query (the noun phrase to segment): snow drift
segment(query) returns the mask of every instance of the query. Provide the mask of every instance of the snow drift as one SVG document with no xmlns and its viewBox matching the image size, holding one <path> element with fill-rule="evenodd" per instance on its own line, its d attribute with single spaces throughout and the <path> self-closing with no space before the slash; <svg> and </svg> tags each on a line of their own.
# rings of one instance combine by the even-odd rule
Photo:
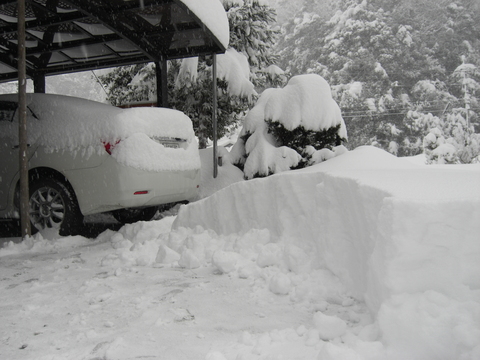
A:
<svg viewBox="0 0 480 360">
<path fill-rule="evenodd" d="M 480 171 L 453 167 L 446 168 L 418 166 L 373 147 L 362 147 L 318 165 L 302 170 L 231 185 L 207 198 L 182 209 L 173 225 L 174 229 L 201 227 L 222 235 L 241 234 L 251 229 L 267 229 L 275 242 L 292 245 L 303 254 L 313 254 L 307 262 L 300 256 L 290 271 L 305 271 L 324 267 L 335 273 L 356 299 L 364 300 L 376 320 L 382 341 L 389 346 L 392 358 L 431 359 L 471 358 L 480 351 L 480 344 L 470 334 L 480 334 L 480 262 L 480 243 L 477 238 L 480 231 Z"/>
</svg>

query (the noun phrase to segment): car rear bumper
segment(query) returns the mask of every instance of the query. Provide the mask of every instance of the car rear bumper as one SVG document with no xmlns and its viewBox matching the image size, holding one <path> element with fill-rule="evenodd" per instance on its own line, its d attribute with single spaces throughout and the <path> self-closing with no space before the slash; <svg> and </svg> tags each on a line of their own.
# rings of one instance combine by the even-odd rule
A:
<svg viewBox="0 0 480 360">
<path fill-rule="evenodd" d="M 200 169 L 177 171 L 164 171 L 160 172 L 144 171 L 121 165 L 112 158 L 107 158 L 101 166 L 95 168 L 67 171 L 66 175 L 74 188 L 81 211 L 85 215 L 89 215 L 124 208 L 156 206 L 173 202 L 194 200 L 197 196 L 200 183 Z"/>
</svg>

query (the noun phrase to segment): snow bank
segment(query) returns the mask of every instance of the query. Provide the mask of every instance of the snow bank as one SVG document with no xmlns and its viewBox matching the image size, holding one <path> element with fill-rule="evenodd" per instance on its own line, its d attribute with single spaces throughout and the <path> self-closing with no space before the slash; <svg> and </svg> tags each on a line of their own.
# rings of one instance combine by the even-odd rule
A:
<svg viewBox="0 0 480 360">
<path fill-rule="evenodd" d="M 477 166 L 472 172 L 458 168 L 418 166 L 373 147 L 363 147 L 318 165 L 302 170 L 234 184 L 207 198 L 182 209 L 173 225 L 174 229 L 201 227 L 222 235 L 242 234 L 253 229 L 268 230 L 274 243 L 293 245 L 303 254 L 309 254 L 312 269 L 326 268 L 336 274 L 354 297 L 365 302 L 376 320 L 382 340 L 398 353 L 413 359 L 448 359 L 477 354 L 480 348 L 479 337 L 473 340 L 466 334 L 480 334 L 480 262 L 480 244 L 477 237 L 480 232 L 480 172 Z M 273 285 L 274 292 L 282 292 L 284 285 Z M 296 261 L 297 266 L 304 263 L 304 259 Z M 273 264 L 276 260 L 269 260 L 266 265 Z"/>
</svg>

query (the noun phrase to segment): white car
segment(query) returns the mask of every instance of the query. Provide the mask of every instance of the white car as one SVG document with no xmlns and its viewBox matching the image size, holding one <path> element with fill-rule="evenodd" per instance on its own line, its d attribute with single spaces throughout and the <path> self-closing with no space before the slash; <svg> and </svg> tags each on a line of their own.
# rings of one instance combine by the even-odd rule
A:
<svg viewBox="0 0 480 360">
<path fill-rule="evenodd" d="M 184 114 L 178 111 L 164 108 L 139 108 L 123 109 L 83 99 L 51 94 L 27 94 L 27 123 L 29 170 L 30 216 L 33 232 L 47 228 L 58 228 L 61 234 L 73 233 L 86 215 L 110 212 L 121 222 L 131 222 L 151 219 L 160 205 L 191 200 L 196 197 L 200 182 L 200 158 L 191 120 Z M 19 185 L 18 94 L 0 95 L 0 218 L 11 219 L 19 218 Z"/>
</svg>

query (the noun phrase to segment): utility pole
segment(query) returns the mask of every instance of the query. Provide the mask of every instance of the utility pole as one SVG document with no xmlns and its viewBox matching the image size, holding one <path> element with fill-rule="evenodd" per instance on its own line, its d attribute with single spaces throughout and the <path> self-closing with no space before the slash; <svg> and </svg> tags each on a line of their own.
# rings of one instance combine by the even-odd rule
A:
<svg viewBox="0 0 480 360">
<path fill-rule="evenodd" d="M 470 128 L 469 114 L 470 106 L 470 95 L 468 89 L 467 73 L 468 69 L 466 63 L 466 59 L 464 55 L 462 55 L 462 66 L 461 70 L 463 79 L 462 84 L 462 89 L 464 93 L 464 99 L 466 114 L 466 119 L 468 128 Z"/>
<path fill-rule="evenodd" d="M 218 172 L 218 167 L 217 144 L 217 58 L 215 53 L 212 55 L 213 59 L 212 69 L 213 97 L 212 111 L 213 121 L 213 168 L 214 166 L 213 173 L 213 178 L 217 178 Z"/>
<path fill-rule="evenodd" d="M 25 0 L 18 0 L 18 32 L 18 107 L 19 129 L 19 159 L 20 181 L 20 206 L 21 234 L 23 239 L 31 235 L 31 231 L 29 213 L 29 197 L 28 174 L 28 155 L 26 113 L 26 65 L 25 32 Z"/>
<path fill-rule="evenodd" d="M 463 71 L 464 81 L 464 98 L 466 114 L 466 119 L 468 128 L 470 128 L 469 114 L 470 106 L 470 95 L 468 90 L 466 74 L 466 70 Z"/>
</svg>

